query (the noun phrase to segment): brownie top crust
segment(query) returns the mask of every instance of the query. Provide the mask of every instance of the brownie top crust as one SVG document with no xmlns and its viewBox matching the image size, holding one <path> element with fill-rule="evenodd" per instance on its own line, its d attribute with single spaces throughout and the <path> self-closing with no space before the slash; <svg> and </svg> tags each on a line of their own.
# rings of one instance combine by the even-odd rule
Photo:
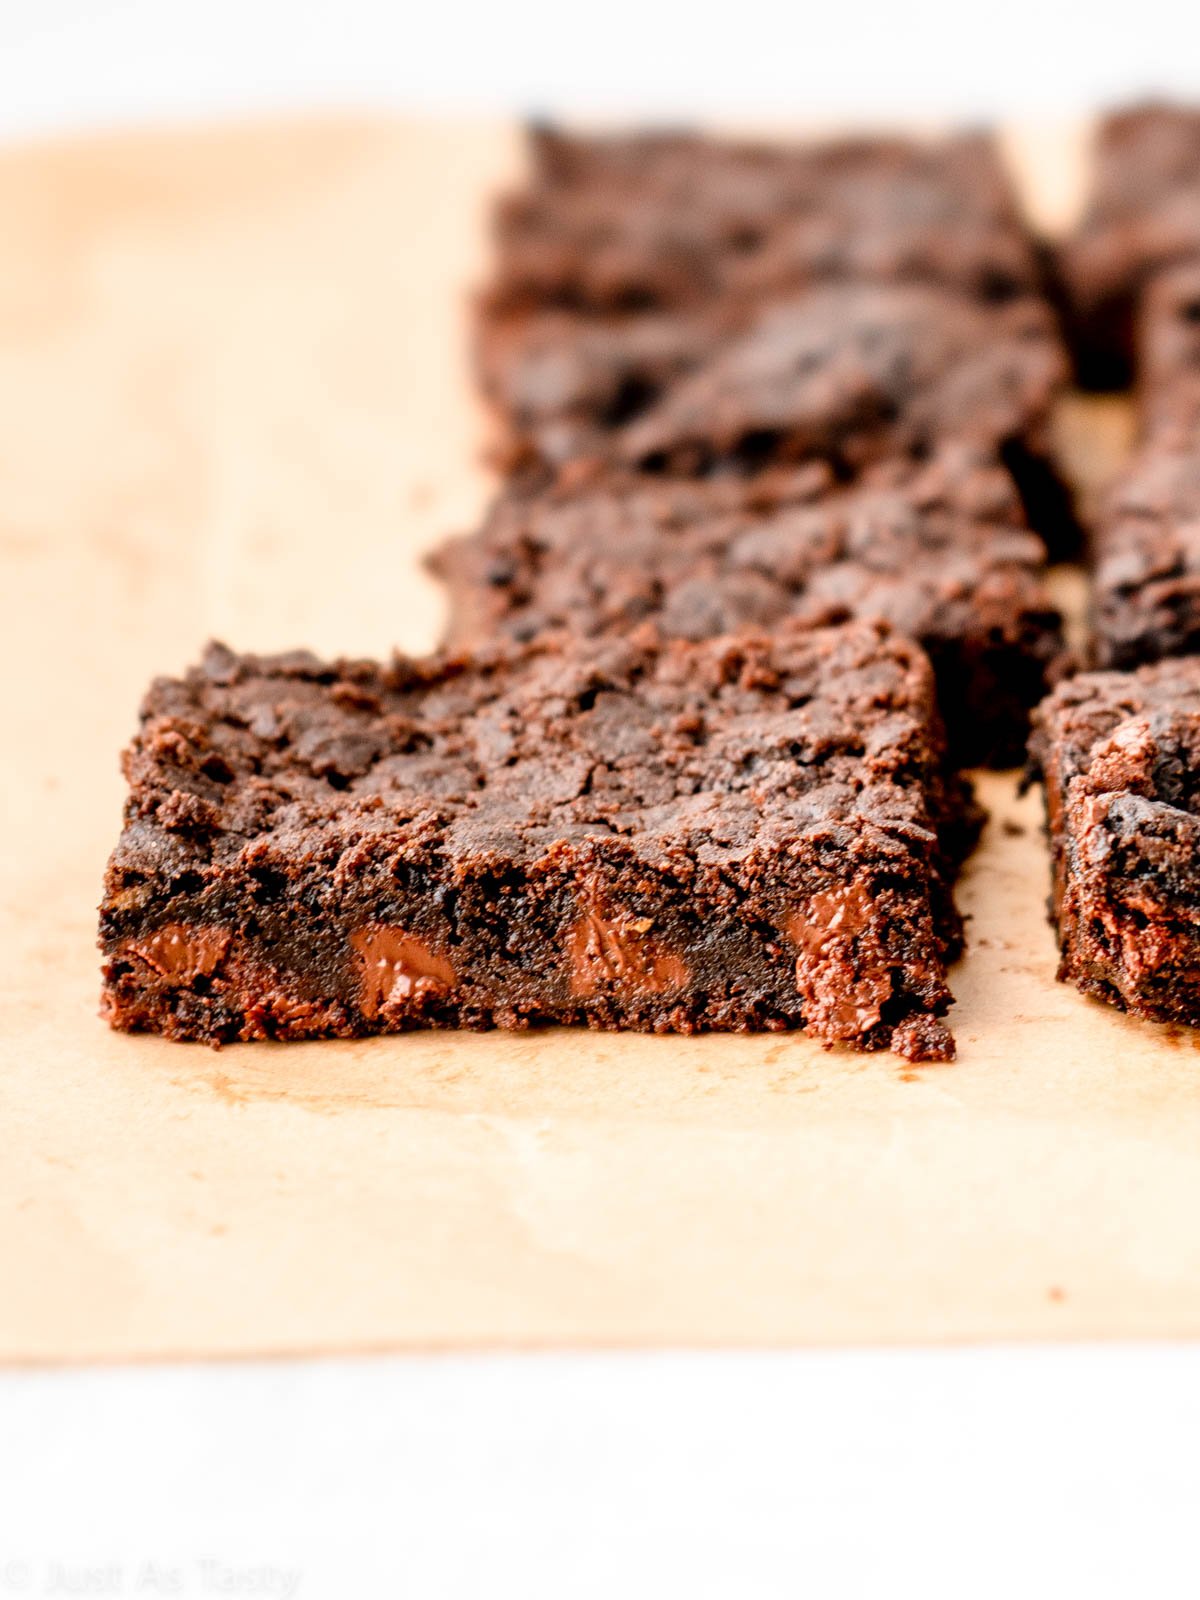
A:
<svg viewBox="0 0 1200 1600">
<path fill-rule="evenodd" d="M 681 851 L 715 867 L 785 848 L 805 833 L 867 828 L 881 839 L 929 836 L 942 756 L 929 665 L 920 650 L 874 626 L 694 644 L 664 643 L 654 632 L 591 644 L 561 639 L 475 658 L 321 663 L 306 653 L 256 659 L 213 645 L 184 679 L 155 681 L 143 705 L 140 731 L 124 761 L 130 788 L 126 829 L 110 869 L 110 883 L 230 863 L 306 863 L 334 876 L 354 874 L 386 843 L 393 866 L 487 856 L 527 863 L 574 842 L 604 839 L 650 861 Z"/>
<path fill-rule="evenodd" d="M 488 301 L 494 310 L 556 304 L 574 309 L 609 310 L 674 306 L 701 297 L 771 293 L 838 278 L 935 281 L 997 301 L 1037 287 L 1037 262 L 993 142 L 982 134 L 925 142 L 883 138 L 789 145 L 720 140 L 685 134 L 581 137 L 543 129 L 532 134 L 532 173 L 529 187 L 504 199 L 497 212 L 498 275 Z"/>
<path fill-rule="evenodd" d="M 574 318 L 557 313 L 527 319 L 481 347 L 485 386 L 516 438 L 551 464 L 589 456 L 629 466 L 701 471 L 722 459 L 754 464 L 823 456 L 850 473 L 896 453 L 920 453 L 942 440 L 965 438 L 992 445 L 1037 437 L 1068 374 L 1065 355 L 1049 307 L 1032 298 L 995 308 L 919 286 L 860 285 L 825 288 L 768 306 L 739 331 L 720 317 Z"/>
<path fill-rule="evenodd" d="M 863 485 L 838 490 L 824 465 L 750 479 L 609 478 L 566 495 L 511 493 L 498 500 L 482 530 L 442 549 L 433 566 L 452 585 L 452 643 L 464 644 L 501 635 L 525 641 L 555 626 L 592 634 L 652 617 L 666 634 L 696 640 L 748 626 L 768 627 L 792 616 L 813 625 L 867 615 L 884 619 L 910 637 L 1013 629 L 1021 606 L 1051 612 L 1038 578 L 1046 556 L 1041 539 L 1025 528 L 1012 480 L 997 464 L 941 461 L 880 475 Z"/>
<path fill-rule="evenodd" d="M 1137 323 L 1136 366 L 1136 391 L 1138 426 L 1143 438 L 1167 434 L 1195 441 L 1200 415 L 1200 259 L 1191 259 L 1162 270 L 1149 281 L 1141 300 Z"/>
<path fill-rule="evenodd" d="M 1127 821 L 1145 813 L 1147 803 L 1197 815 L 1200 811 L 1200 657 L 1161 661 L 1130 672 L 1108 671 L 1084 673 L 1057 686 L 1037 713 L 1033 755 L 1059 796 L 1051 818 L 1071 798 L 1104 794 L 1130 796 Z M 1200 864 L 1195 875 L 1200 886 Z"/>
</svg>

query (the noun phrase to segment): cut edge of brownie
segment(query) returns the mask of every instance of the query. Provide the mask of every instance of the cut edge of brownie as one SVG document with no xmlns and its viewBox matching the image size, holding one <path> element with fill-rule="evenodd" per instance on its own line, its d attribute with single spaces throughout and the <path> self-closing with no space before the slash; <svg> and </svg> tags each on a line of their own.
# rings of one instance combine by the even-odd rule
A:
<svg viewBox="0 0 1200 1600">
<path fill-rule="evenodd" d="M 351 1037 L 423 1026 L 524 1027 L 540 1021 L 661 1031 L 804 1028 L 824 1042 L 894 1050 L 912 1060 L 950 1058 L 946 967 L 961 939 L 948 881 L 973 824 L 968 788 L 945 773 L 929 665 L 920 651 L 881 628 L 847 628 L 685 645 L 642 635 L 591 649 L 562 639 L 471 658 L 321 663 L 304 654 L 258 659 L 211 647 L 201 668 L 151 687 L 125 768 L 131 785 L 124 834 L 109 866 L 101 918 L 105 1013 L 112 1026 L 216 1043 L 241 1039 Z M 554 725 L 572 754 L 511 774 L 503 750 Z M 629 816 L 629 783 L 660 801 Z M 631 753 L 597 760 L 598 743 L 620 737 Z"/>
<path fill-rule="evenodd" d="M 1129 672 L 1087 672 L 1057 687 L 1036 714 L 1031 749 L 1031 771 L 1043 784 L 1051 858 L 1050 912 L 1061 952 L 1057 977 L 1092 997 L 1146 1020 L 1197 1025 L 1200 1020 L 1200 727 L 1194 707 L 1200 697 L 1200 659 L 1188 658 L 1157 663 Z"/>
<path fill-rule="evenodd" d="M 1011 480 L 1000 463 L 952 455 L 948 457 L 842 490 L 831 485 L 828 470 L 767 474 L 759 482 L 608 476 L 574 490 L 509 491 L 476 532 L 446 542 L 428 557 L 429 567 L 448 587 L 450 606 L 445 647 L 462 650 L 503 640 L 523 642 L 562 627 L 590 637 L 652 621 L 667 635 L 692 640 L 789 621 L 816 627 L 849 619 L 885 621 L 918 642 L 932 659 L 952 754 L 958 766 L 1021 764 L 1030 717 L 1064 651 L 1062 618 L 1044 585 L 1044 546 L 1024 524 Z"/>
<path fill-rule="evenodd" d="M 1134 378 L 1138 302 L 1148 281 L 1183 258 L 1200 253 L 1200 187 L 1195 174 L 1200 151 L 1200 112 L 1195 107 L 1163 100 L 1150 100 L 1107 113 L 1099 122 L 1093 144 L 1091 181 L 1085 212 L 1076 229 L 1053 251 L 1057 293 L 1081 386 L 1104 392 L 1127 389 Z"/>
</svg>

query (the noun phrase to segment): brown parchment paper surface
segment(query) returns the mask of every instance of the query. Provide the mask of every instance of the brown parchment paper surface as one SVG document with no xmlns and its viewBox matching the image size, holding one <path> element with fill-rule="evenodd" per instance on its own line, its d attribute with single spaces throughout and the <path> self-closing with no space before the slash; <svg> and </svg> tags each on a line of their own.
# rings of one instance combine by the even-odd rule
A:
<svg viewBox="0 0 1200 1600">
<path fill-rule="evenodd" d="M 959 1064 L 912 1072 L 891 1058 L 829 1054 L 796 1037 L 669 1039 L 562 1032 L 527 1036 L 429 1034 L 357 1044 L 207 1049 L 111 1035 L 96 1018 L 95 902 L 123 800 L 116 762 L 150 675 L 183 668 L 214 633 L 238 647 L 366 654 L 433 644 L 441 605 L 416 556 L 438 533 L 469 526 L 488 492 L 465 358 L 464 286 L 480 273 L 484 197 L 518 161 L 509 127 L 330 120 L 103 138 L 0 152 L 0 523 L 5 827 L 0 855 L 0 1359 L 23 1361 L 494 1345 L 902 1341 L 1200 1333 L 1200 1057 L 1192 1034 L 1137 1025 L 1055 984 L 1037 795 L 1018 800 L 1010 775 L 982 780 L 993 819 L 963 886 L 972 950 L 954 975 Z M 1047 210 L 1070 203 L 1076 143 L 1047 135 L 1013 143 Z M 1066 421 L 1067 439 L 1096 473 L 1112 463 L 1123 420 L 1101 406 Z"/>
</svg>

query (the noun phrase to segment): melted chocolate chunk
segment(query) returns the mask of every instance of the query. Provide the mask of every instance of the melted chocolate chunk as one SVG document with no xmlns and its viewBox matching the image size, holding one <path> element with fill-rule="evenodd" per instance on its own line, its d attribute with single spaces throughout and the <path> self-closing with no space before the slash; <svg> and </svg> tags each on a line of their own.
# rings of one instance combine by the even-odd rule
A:
<svg viewBox="0 0 1200 1600">
<path fill-rule="evenodd" d="M 456 975 L 452 964 L 420 940 L 395 927 L 376 926 L 352 934 L 350 942 L 362 962 L 361 996 L 358 1003 L 365 1017 L 373 1019 L 391 1003 L 400 1005 L 421 992 L 445 992 L 455 988 Z"/>
</svg>

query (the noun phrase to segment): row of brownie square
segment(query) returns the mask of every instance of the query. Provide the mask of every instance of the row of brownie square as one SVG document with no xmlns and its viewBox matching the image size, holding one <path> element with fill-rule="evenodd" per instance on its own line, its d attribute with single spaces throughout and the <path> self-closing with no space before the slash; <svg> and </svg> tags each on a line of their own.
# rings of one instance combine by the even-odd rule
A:
<svg viewBox="0 0 1200 1600">
<path fill-rule="evenodd" d="M 874 621 L 814 629 L 798 619 L 736 617 L 772 623 L 770 635 L 669 640 L 660 628 L 540 633 L 533 641 L 393 666 L 237 657 L 217 648 L 186 678 L 153 687 L 128 761 L 128 825 L 110 866 L 102 919 L 108 1013 L 114 1024 L 209 1040 L 355 1035 L 425 1024 L 521 1026 L 537 1020 L 662 1029 L 805 1027 L 822 1039 L 932 1060 L 948 1055 L 946 966 L 960 943 L 949 883 L 977 823 L 966 788 L 949 774 L 927 655 Z M 905 520 L 967 522 L 993 530 L 996 616 L 1009 616 L 1009 586 L 1039 564 L 1003 473 L 967 440 L 843 493 L 812 471 L 705 477 L 693 486 L 709 513 L 776 510 L 839 520 L 809 537 L 853 542 L 857 526 L 878 546 L 916 555 Z M 1036 622 L 1038 672 L 1056 624 L 1037 596 L 1025 607 Z M 977 578 L 943 573 L 939 604 L 950 614 Z M 1040 408 L 1049 370 L 1040 326 L 1028 337 Z M 1013 366 L 990 393 L 1000 405 L 1011 378 L 1026 382 L 1016 333 Z M 653 493 L 684 493 L 658 474 Z M 830 593 L 834 615 L 858 607 Z"/>
<path fill-rule="evenodd" d="M 1027 507 L 1056 554 L 1069 549 L 1075 525 L 1048 461 L 1048 419 L 1068 367 L 1054 318 L 1039 288 L 1037 256 L 992 143 L 979 135 L 934 141 L 862 140 L 810 146 L 748 145 L 677 135 L 590 139 L 539 131 L 530 184 L 499 206 L 497 264 L 481 303 L 478 344 L 484 388 L 495 404 L 513 483 L 477 533 L 447 545 L 432 562 L 451 587 L 450 644 L 463 647 L 498 637 L 526 639 L 557 625 L 593 634 L 651 617 L 668 632 L 691 639 L 742 625 L 879 616 L 921 641 L 935 661 L 954 755 L 965 764 L 1022 760 L 1029 715 L 1062 648 L 1061 620 L 1043 584 L 1044 547 L 1027 532 Z"/>
<path fill-rule="evenodd" d="M 1080 228 L 1062 251 L 1063 279 L 1083 377 L 1099 385 L 1133 379 L 1136 433 L 1133 457 L 1100 501 L 1092 530 L 1092 656 L 1099 667 L 1060 685 L 1037 711 L 1031 756 L 1044 785 L 1052 859 L 1052 910 L 1060 947 L 1059 975 L 1090 995 L 1147 1019 L 1195 1024 L 1200 1018 L 1200 886 L 1195 867 L 1200 828 L 1200 403 L 1200 112 L 1155 105 L 1110 116 L 1099 129 L 1093 196 Z"/>
<path fill-rule="evenodd" d="M 669 479 L 665 486 L 569 497 L 566 508 L 518 496 L 500 505 L 483 532 L 449 547 L 436 560 L 453 591 L 452 640 L 500 632 L 526 638 L 551 623 L 593 631 L 653 611 L 684 635 L 781 613 L 821 615 L 823 605 L 891 602 L 939 663 L 943 704 L 960 755 L 1000 746 L 985 708 L 996 703 L 995 685 L 1020 681 L 1011 661 L 985 685 L 973 679 L 961 623 L 949 655 L 936 609 L 921 604 L 921 557 L 938 550 L 936 534 L 919 554 L 872 494 L 844 490 L 845 508 L 799 518 L 811 542 L 796 538 L 796 510 L 771 501 L 770 527 L 732 525 L 724 503 L 715 517 Z M 871 393 L 894 430 L 884 445 L 869 423 L 864 441 L 843 418 L 812 417 L 785 381 L 794 369 L 806 377 L 831 351 L 809 332 L 861 316 L 876 349 L 894 346 L 896 293 L 855 287 L 772 308 L 747 327 L 724 307 L 707 335 L 721 353 L 708 365 L 687 353 L 692 331 L 640 320 L 646 355 L 643 367 L 613 363 L 614 326 L 551 313 L 529 320 L 529 307 L 482 350 L 486 387 L 506 411 L 511 459 L 553 464 L 590 455 L 625 469 L 700 469 L 739 453 L 789 461 L 817 449 L 845 476 L 886 453 L 930 441 L 883 383 Z M 1179 795 L 1162 787 L 1196 756 L 1175 728 L 1197 686 L 1187 667 L 1126 681 L 1084 677 L 1053 695 L 1039 713 L 1036 756 L 1044 768 L 1055 849 L 1055 909 L 1063 950 L 1063 971 L 1090 991 L 1152 1017 L 1195 1015 L 1187 972 L 1194 944 L 1184 937 L 1155 946 L 1165 924 L 1191 915 Z M 1121 485 L 1121 537 L 1101 552 L 1096 619 L 1101 658 L 1120 659 L 1114 642 L 1131 621 L 1154 637 L 1133 659 L 1189 648 L 1199 586 L 1188 558 L 1198 480 L 1194 440 L 1200 284 L 1193 268 L 1157 272 L 1146 300 L 1140 405 L 1142 432 L 1156 444 Z M 1166 509 L 1193 515 L 1171 555 L 1185 569 L 1164 571 L 1162 530 L 1146 550 L 1146 515 L 1166 498 Z M 1115 743 L 1098 753 L 1070 736 L 1095 721 Z M 587 386 L 618 399 L 597 434 Z M 1139 562 L 1133 607 L 1104 604 Z M 1010 434 L 999 443 L 1015 461 L 1037 460 L 1026 439 Z M 865 561 L 850 529 L 872 528 L 873 557 Z M 1107 796 L 1094 793 L 1093 756 L 1115 789 Z M 831 354 L 834 368 L 854 341 L 842 337 Z M 1129 769 L 1131 745 L 1146 769 Z M 683 370 L 683 400 L 670 390 Z M 562 359 L 574 339 L 577 365 Z M 936 297 L 922 289 L 924 316 Z"/>
</svg>

